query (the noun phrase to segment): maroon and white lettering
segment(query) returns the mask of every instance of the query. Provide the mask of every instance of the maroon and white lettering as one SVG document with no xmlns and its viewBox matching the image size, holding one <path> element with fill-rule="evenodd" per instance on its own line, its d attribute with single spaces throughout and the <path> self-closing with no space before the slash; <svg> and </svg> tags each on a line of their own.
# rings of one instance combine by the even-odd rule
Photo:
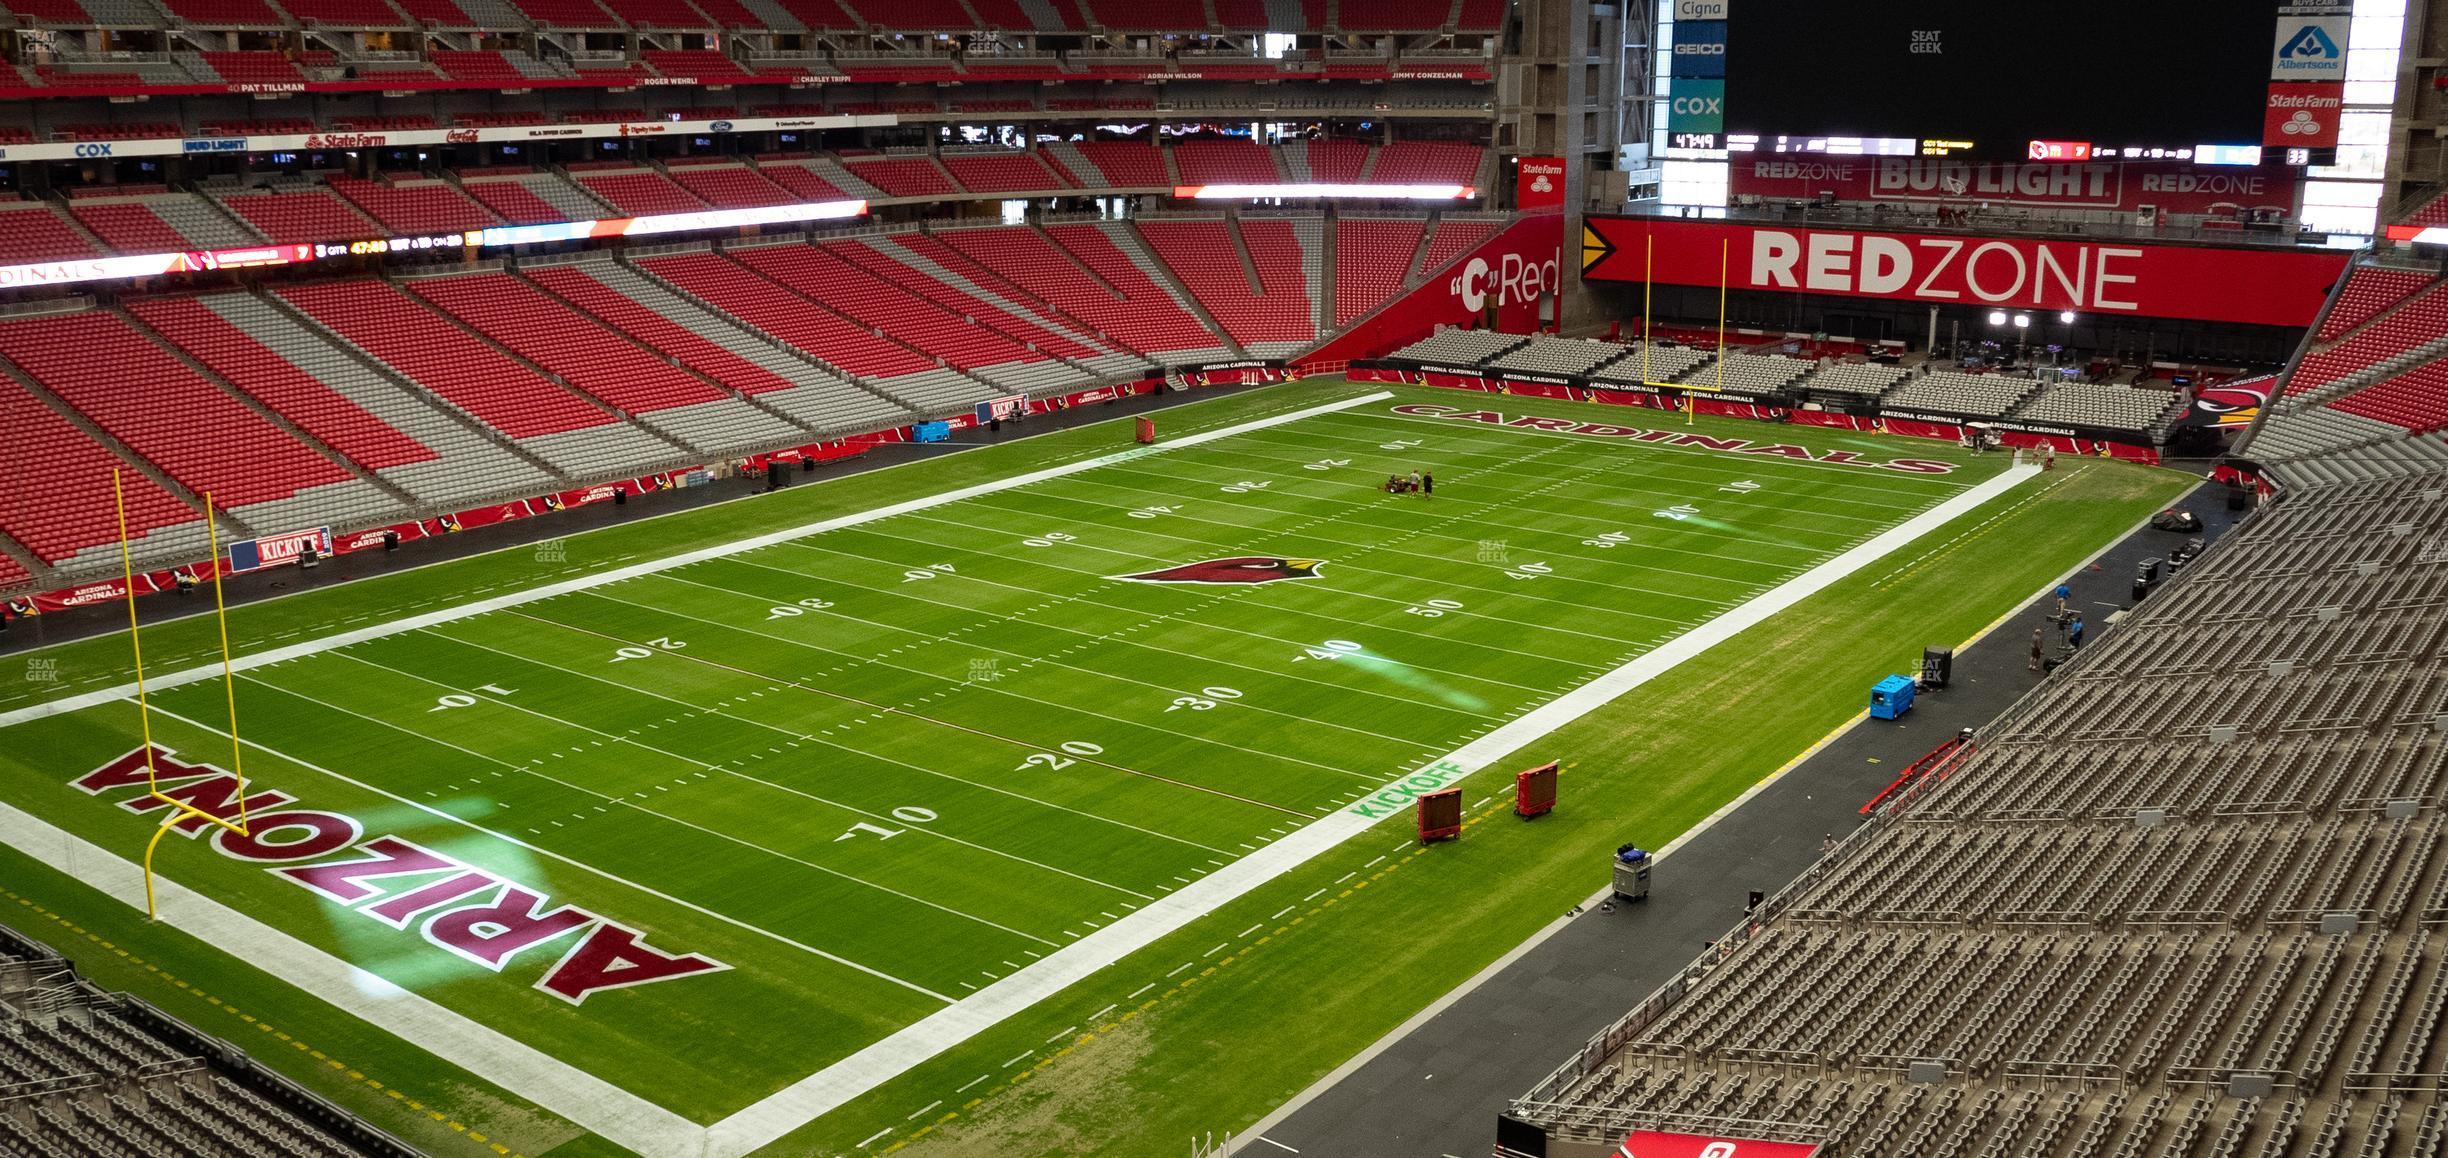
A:
<svg viewBox="0 0 2448 1158">
<path fill-rule="evenodd" d="M 1633 427 L 1532 416 L 1509 417 L 1501 412 L 1482 410 L 1467 411 L 1437 404 L 1401 404 L 1388 407 L 1395 414 L 1590 437 L 1614 438 L 1698 449 L 1717 453 L 1769 455 L 1836 465 L 1919 474 L 1943 474 L 1955 471 L 1954 464 L 1924 459 L 1869 460 L 1852 451 L 1833 451 L 1815 456 L 1804 447 L 1782 444 L 1755 443 L 1750 440 L 1661 429 L 1645 430 Z"/>
<path fill-rule="evenodd" d="M 364 837 L 360 822 L 343 814 L 282 807 L 296 803 L 287 793 L 267 789 L 246 795 L 246 832 L 215 827 L 212 847 L 231 859 L 266 864 L 272 873 L 357 916 L 401 932 L 414 930 L 423 940 L 489 971 L 500 972 L 532 949 L 566 941 L 570 944 L 536 982 L 534 988 L 575 1005 L 595 993 L 727 970 L 729 965 L 697 953 L 669 952 L 647 945 L 645 932 L 568 904 L 393 834 Z M 204 830 L 208 817 L 237 821 L 240 781 L 217 766 L 179 762 L 171 749 L 156 747 L 128 752 L 69 782 L 87 795 L 134 791 L 116 805 L 135 814 L 179 806 L 205 815 L 184 815 L 174 826 L 191 837 Z"/>
</svg>

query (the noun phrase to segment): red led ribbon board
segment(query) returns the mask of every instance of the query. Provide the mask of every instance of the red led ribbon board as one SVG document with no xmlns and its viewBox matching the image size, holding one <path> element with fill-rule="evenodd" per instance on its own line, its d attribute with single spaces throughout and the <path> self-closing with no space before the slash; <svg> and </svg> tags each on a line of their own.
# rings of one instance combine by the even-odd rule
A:
<svg viewBox="0 0 2448 1158">
<path fill-rule="evenodd" d="M 2171 245 L 2121 240 L 1943 235 L 1635 217 L 1589 217 L 1583 236 L 1583 279 L 1717 288 L 1723 275 L 1732 290 L 1892 299 L 1982 309 L 2027 309 L 2299 327 L 2312 324 L 2349 259 L 2344 251 Z"/>
<path fill-rule="evenodd" d="M 1456 787 L 1419 796 L 1417 804 L 1417 821 L 1420 840 L 1424 843 L 1456 838 L 1462 833 L 1462 811 L 1461 790 Z"/>
<path fill-rule="evenodd" d="M 1516 777 L 1516 798 L 1515 813 L 1527 819 L 1553 810 L 1557 800 L 1558 763 L 1550 762 L 1541 766 L 1518 773 Z"/>
<path fill-rule="evenodd" d="M 1634 1132 L 1618 1150 L 1619 1158 L 1811 1158 L 1820 1148 L 1814 1144 L 1760 1141 L 1651 1131 Z"/>
</svg>

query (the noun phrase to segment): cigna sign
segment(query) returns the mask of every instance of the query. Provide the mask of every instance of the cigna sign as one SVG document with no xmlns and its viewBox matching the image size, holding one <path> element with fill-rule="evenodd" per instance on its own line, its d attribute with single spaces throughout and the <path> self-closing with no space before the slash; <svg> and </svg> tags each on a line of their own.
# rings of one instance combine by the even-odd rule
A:
<svg viewBox="0 0 2448 1158">
<path fill-rule="evenodd" d="M 1661 284 L 1716 287 L 1723 275 L 1729 289 L 1907 300 L 1940 304 L 2297 326 L 2310 325 L 2348 259 L 2343 252 L 2268 248 L 2178 246 L 2070 239 L 2010 238 L 1775 227 L 1655 218 L 1591 218 L 1584 248 L 1585 280 L 1640 282 L 1646 269 Z"/>
</svg>

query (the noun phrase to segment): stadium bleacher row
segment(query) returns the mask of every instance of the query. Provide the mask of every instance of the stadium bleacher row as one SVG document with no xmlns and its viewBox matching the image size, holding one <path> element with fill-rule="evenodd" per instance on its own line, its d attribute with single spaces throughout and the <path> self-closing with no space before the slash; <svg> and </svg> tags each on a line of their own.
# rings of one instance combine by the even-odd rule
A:
<svg viewBox="0 0 2448 1158">
<path fill-rule="evenodd" d="M 1527 338 L 1445 328 L 1387 356 L 1397 360 L 1506 375 L 1574 379 L 1598 386 L 1667 383 L 1749 400 L 1780 403 L 1807 401 L 1838 407 L 1875 405 L 1883 411 L 1928 414 L 1951 421 L 1998 422 L 2128 433 L 2138 442 L 2156 441 L 2176 414 L 2179 396 L 2165 390 L 1919 368 L 1730 351 L 1720 360 L 1712 350 L 1661 342 L 1649 346 L 1598 339 Z"/>
<path fill-rule="evenodd" d="M 2305 353 L 2288 369 L 2270 409 L 2287 420 L 2264 424 L 2241 449 L 2258 461 L 2277 463 L 2303 461 L 2307 468 L 2330 476 L 2351 469 L 2351 462 L 2330 452 L 2351 449 L 2389 459 L 2448 460 L 2441 433 L 2448 430 L 2448 334 L 2448 289 L 2433 270 L 2400 269 L 2369 262 L 2355 266 Z"/>
<path fill-rule="evenodd" d="M 186 1031 L 157 1032 L 146 1026 L 167 1024 L 158 1014 L 84 983 L 67 961 L 6 930 L 0 930 L 0 1091 L 0 1152 L 32 1158 L 82 1158 L 89 1155 L 312 1156 L 393 1158 L 411 1151 L 294 1087 L 251 1074 L 244 1084 L 215 1069 L 207 1054 L 228 1049 Z"/>
<path fill-rule="evenodd" d="M 1611 1143 L 1635 1127 L 1818 1143 L 1839 1154 L 2340 1158 L 2438 1154 L 2448 1142 L 2448 1105 L 2439 1098 L 2448 1036 L 2448 610 L 2448 560 L 2435 531 L 2448 523 L 2448 451 L 2432 409 L 2396 421 L 2360 418 L 2308 395 L 2275 406 L 2240 450 L 2284 490 L 2005 714 L 1717 946 L 1509 1110 L 1551 1137 Z M 2393 277 L 2341 297 L 2359 312 L 2314 337 L 2324 343 L 2390 317 L 2430 279 Z"/>
<path fill-rule="evenodd" d="M 664 162 L 581 162 L 554 171 L 505 166 L 439 174 L 389 173 L 372 180 L 321 174 L 281 175 L 250 186 L 231 179 L 208 180 L 191 193 L 153 185 L 81 187 L 64 200 L 0 201 L 0 266 L 120 253 L 160 253 L 271 242 L 283 244 L 453 232 L 499 225 L 746 208 L 846 198 L 935 200 L 980 197 L 1170 190 L 1176 157 L 1186 173 L 1213 162 L 1195 159 L 1194 141 L 1169 148 L 1130 142 L 1092 142 L 1042 150 L 948 150 L 939 157 L 781 153 L 748 158 L 682 158 Z M 1364 165 L 1390 160 L 1448 183 L 1475 184 L 1485 156 L 1481 147 L 1429 142 L 1398 142 L 1383 147 L 1352 144 Z M 1239 142 L 1234 180 L 1290 181 L 1289 148 Z M 1380 239 L 1407 256 L 1420 242 L 1396 220 Z M 1476 243 L 1467 230 L 1437 241 L 1456 254 Z M 1366 299 L 1365 289 L 1336 310 L 1347 321 Z M 1266 230 L 1265 260 L 1289 259 Z"/>
<path fill-rule="evenodd" d="M 59 28 L 191 28 L 274 29 L 312 25 L 337 29 L 431 28 L 509 32 L 537 30 L 732 30 L 767 32 L 935 31 L 975 27 L 1021 33 L 1132 31 L 1195 32 L 1268 31 L 1432 31 L 1493 32 L 1506 11 L 1496 0 L 1462 0 L 1424 5 L 1393 0 L 1352 0 L 1338 10 L 1323 3 L 1280 5 L 1247 2 L 1121 3 L 1111 0 L 1022 3 L 1016 0 L 889 2 L 885 0 L 622 0 L 614 5 L 591 0 L 268 0 L 163 0 L 160 6 L 128 0 L 8 0 L 5 11 L 39 26 Z"/>
<path fill-rule="evenodd" d="M 1335 323 L 1319 315 L 1333 226 L 1323 217 L 1294 215 L 897 229 L 665 245 L 622 255 L 599 251 L 400 274 L 59 302 L 0 318 L 0 400 L 30 483 L 0 498 L 0 588 L 51 585 L 115 565 L 112 476 L 127 493 L 137 562 L 160 566 L 203 556 L 202 496 L 212 495 L 225 536 L 372 525 L 683 465 L 720 461 L 966 411 L 980 400 L 1016 392 L 1049 395 L 1160 376 L 1168 366 L 1289 354 L 1312 344 Z M 1367 252 L 1373 298 L 1341 298 L 1355 316 L 1435 271 Z M 1425 217 L 1393 222 L 1418 251 L 1450 225 Z M 1487 223 L 1461 216 L 1449 226 L 1479 237 Z"/>
</svg>

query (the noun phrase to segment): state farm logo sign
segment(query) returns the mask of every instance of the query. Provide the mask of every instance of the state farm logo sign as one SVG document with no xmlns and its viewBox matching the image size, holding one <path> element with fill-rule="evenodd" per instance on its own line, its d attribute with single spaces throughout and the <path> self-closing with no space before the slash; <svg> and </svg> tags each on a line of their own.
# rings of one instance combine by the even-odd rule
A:
<svg viewBox="0 0 2448 1158">
<path fill-rule="evenodd" d="M 1479 313 L 1492 304 L 1499 307 L 1536 301 L 1542 294 L 1560 288 L 1559 268 L 1555 258 L 1540 262 L 1515 253 L 1504 253 L 1492 267 L 1485 257 L 1473 257 L 1449 284 L 1449 289 L 1469 312 Z"/>
<path fill-rule="evenodd" d="M 2264 145 L 2270 147 L 2328 148 L 2338 145 L 2344 83 L 2274 83 L 2269 85 L 2265 114 Z"/>
</svg>

